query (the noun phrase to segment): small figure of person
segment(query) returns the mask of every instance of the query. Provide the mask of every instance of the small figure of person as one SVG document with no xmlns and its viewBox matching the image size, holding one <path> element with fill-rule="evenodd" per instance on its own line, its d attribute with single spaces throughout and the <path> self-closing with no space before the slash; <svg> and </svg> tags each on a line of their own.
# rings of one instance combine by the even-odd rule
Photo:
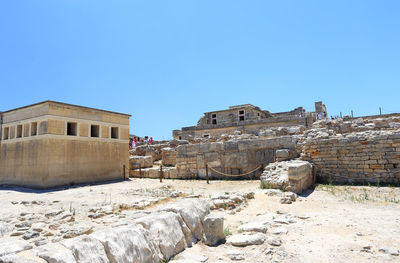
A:
<svg viewBox="0 0 400 263">
<path fill-rule="evenodd" d="M 153 144 L 153 139 L 151 135 L 150 138 L 148 142 L 149 144 Z"/>
<path fill-rule="evenodd" d="M 137 140 L 138 142 L 137 137 L 134 137 L 133 141 L 134 143 L 134 147 L 138 146 L 137 145 Z"/>
<path fill-rule="evenodd" d="M 148 136 L 145 136 L 145 143 L 148 144 Z"/>
<path fill-rule="evenodd" d="M 130 138 L 129 143 L 129 149 L 132 150 L 133 140 L 134 139 Z"/>
</svg>

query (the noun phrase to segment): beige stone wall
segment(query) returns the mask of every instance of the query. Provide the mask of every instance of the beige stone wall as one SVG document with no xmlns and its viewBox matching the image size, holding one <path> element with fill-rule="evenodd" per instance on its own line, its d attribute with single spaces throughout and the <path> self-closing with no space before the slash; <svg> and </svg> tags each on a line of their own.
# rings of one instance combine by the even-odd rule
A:
<svg viewBox="0 0 400 263">
<path fill-rule="evenodd" d="M 89 128 L 89 124 L 87 123 L 80 123 L 79 128 L 79 136 L 84 137 L 89 137 L 90 135 Z M 109 137 L 104 137 L 107 138 Z"/>
<path fill-rule="evenodd" d="M 122 127 L 120 130 L 120 138 L 123 140 L 129 140 L 129 127 Z"/>
<path fill-rule="evenodd" d="M 109 138 L 110 136 L 110 128 L 109 126 L 105 126 L 105 125 L 101 127 L 101 137 L 104 138 Z"/>
<path fill-rule="evenodd" d="M 400 130 L 396 131 L 387 131 L 369 134 L 363 132 L 351 134 L 351 136 L 344 137 L 340 136 L 327 139 L 315 139 L 305 144 L 303 159 L 311 161 L 315 165 L 318 174 L 323 181 L 344 182 L 368 182 L 395 183 L 400 183 Z"/>
<path fill-rule="evenodd" d="M 12 184 L 24 186 L 40 187 L 43 185 L 44 179 L 48 177 L 48 146 L 46 140 L 21 140 L 11 143 L 6 143 L 2 142 L 0 152 L 1 157 L 0 160 L 0 184 Z"/>
<path fill-rule="evenodd" d="M 128 144 L 123 141 L 89 141 L 77 139 L 54 138 L 43 136 L 37 138 L 1 144 L 0 175 L 0 184 L 12 184 L 38 188 L 45 188 L 53 186 L 70 184 L 74 183 L 95 182 L 123 178 L 123 165 L 129 168 Z"/>
<path fill-rule="evenodd" d="M 125 125 L 129 125 L 129 117 L 113 113 L 110 113 L 106 111 L 100 111 L 93 109 L 69 105 L 54 103 L 50 102 L 49 105 L 48 114 L 50 115 L 63 117 L 77 119 L 92 121 L 110 123 Z"/>
<path fill-rule="evenodd" d="M 50 119 L 48 121 L 48 134 L 64 135 L 65 133 L 65 121 L 62 120 Z"/>
<path fill-rule="evenodd" d="M 30 107 L 19 109 L 15 111 L 2 113 L 3 117 L 3 123 L 9 123 L 26 120 L 39 117 L 48 114 L 48 110 L 49 108 L 48 104 L 39 104 L 41 105 L 37 105 Z"/>
<path fill-rule="evenodd" d="M 41 188 L 74 183 L 92 182 L 116 179 L 123 179 L 123 164 L 128 172 L 129 166 L 129 116 L 91 109 L 51 102 L 42 104 L 3 113 L 3 120 L 2 131 L 9 130 L 9 139 L 1 141 L 0 152 L 0 184 L 13 184 Z M 77 136 L 67 135 L 67 122 L 77 123 Z M 90 133 L 92 124 L 99 127 L 99 137 L 92 137 Z M 111 138 L 110 130 L 113 126 L 118 129 L 118 138 Z M 22 134 L 21 138 L 16 138 L 18 127 L 22 127 Z M 34 124 L 37 123 L 37 133 L 33 136 Z"/>
<path fill-rule="evenodd" d="M 289 136 L 283 136 L 270 139 L 259 139 L 234 141 L 218 142 L 195 144 L 181 145 L 176 148 L 177 152 L 176 162 L 176 166 L 178 174 L 178 178 L 197 178 L 195 177 L 205 178 L 205 167 L 206 162 L 210 168 L 211 167 L 220 172 L 232 175 L 236 175 L 249 172 L 261 165 L 266 165 L 274 161 L 275 154 L 275 150 L 281 148 L 294 149 L 296 144 L 296 139 Z M 213 178 L 225 178 L 221 176 L 214 172 L 208 174 Z M 262 171 L 260 169 L 253 174 L 248 177 L 254 176 L 259 177 Z"/>
<path fill-rule="evenodd" d="M 23 126 L 23 131 L 24 129 L 23 136 L 23 137 L 27 137 L 30 136 L 30 125 L 29 123 L 25 123 Z"/>
</svg>

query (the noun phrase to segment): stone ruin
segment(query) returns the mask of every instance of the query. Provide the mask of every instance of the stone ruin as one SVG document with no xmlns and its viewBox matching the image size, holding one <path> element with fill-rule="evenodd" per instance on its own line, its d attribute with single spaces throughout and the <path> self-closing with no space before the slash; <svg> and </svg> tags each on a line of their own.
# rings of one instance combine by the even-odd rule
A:
<svg viewBox="0 0 400 263">
<path fill-rule="evenodd" d="M 189 141 L 185 140 L 173 140 L 164 144 L 140 146 L 131 152 L 131 177 L 137 177 L 187 179 L 205 179 L 207 174 L 212 179 L 261 179 L 264 186 L 300 193 L 311 186 L 316 180 L 328 182 L 351 183 L 383 183 L 396 184 L 400 182 L 400 114 L 349 119 L 322 120 L 316 121 L 310 128 L 300 125 L 288 127 L 275 127 L 259 130 L 258 135 L 250 134 L 243 134 L 239 130 L 231 134 L 223 134 L 219 136 L 199 137 Z M 139 174 L 138 164 L 142 166 Z"/>
</svg>

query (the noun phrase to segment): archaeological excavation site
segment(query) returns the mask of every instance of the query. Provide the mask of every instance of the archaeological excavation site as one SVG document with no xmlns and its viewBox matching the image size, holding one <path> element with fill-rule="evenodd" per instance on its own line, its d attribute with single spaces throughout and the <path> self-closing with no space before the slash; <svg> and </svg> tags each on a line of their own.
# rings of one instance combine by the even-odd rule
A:
<svg viewBox="0 0 400 263">
<path fill-rule="evenodd" d="M 6 111 L 0 113 L 0 263 L 39 262 L 62 263 L 89 262 L 181 263 L 280 262 L 400 262 L 400 113 L 369 116 L 329 116 L 327 108 L 321 101 L 315 102 L 311 113 L 300 107 L 284 112 L 273 113 L 250 104 L 232 106 L 227 109 L 207 112 L 192 126 L 171 131 L 172 140 L 136 141 L 135 131 L 129 130 L 130 114 L 122 113 L 53 101 L 44 102 Z"/>
</svg>

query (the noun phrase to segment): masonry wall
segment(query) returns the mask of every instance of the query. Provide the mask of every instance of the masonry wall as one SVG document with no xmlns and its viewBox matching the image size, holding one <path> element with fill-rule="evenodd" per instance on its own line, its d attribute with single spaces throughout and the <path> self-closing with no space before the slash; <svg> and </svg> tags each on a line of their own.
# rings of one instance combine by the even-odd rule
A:
<svg viewBox="0 0 400 263">
<path fill-rule="evenodd" d="M 62 185 L 120 179 L 128 176 L 129 162 L 129 115 L 122 115 L 69 105 L 48 102 L 43 104 L 34 106 L 31 111 L 25 108 L 10 112 L 4 113 L 3 131 L 8 130 L 9 137 L 4 140 L 4 135 L 0 148 L 0 184 L 9 184 L 40 188 Z M 67 122 L 76 123 L 76 135 L 67 135 Z M 99 127 L 98 138 L 91 135 L 91 124 Z M 117 128 L 117 138 L 111 138 L 111 128 Z M 22 128 L 22 134 L 18 137 L 18 126 Z M 36 130 L 35 135 L 31 132 Z M 122 169 L 125 164 L 126 170 Z"/>
<path fill-rule="evenodd" d="M 176 166 L 178 174 L 178 178 L 204 178 L 206 174 L 205 164 L 220 172 L 230 175 L 237 175 L 249 172 L 261 165 L 266 165 L 271 162 L 274 162 L 275 156 L 275 150 L 283 148 L 288 149 L 294 149 L 296 144 L 296 138 L 288 136 L 283 136 L 270 139 L 244 140 L 195 144 L 181 145 L 176 148 L 177 152 L 176 162 Z M 211 171 L 208 175 L 212 178 L 227 178 Z M 251 174 L 247 177 L 259 177 L 263 170 L 259 169 L 254 173 Z"/>
<path fill-rule="evenodd" d="M 345 137 L 341 136 L 337 136 L 327 139 L 315 139 L 309 142 L 304 145 L 304 154 L 303 159 L 311 161 L 316 167 L 317 174 L 323 181 L 364 183 L 365 182 L 400 183 L 400 130 L 395 131 L 367 132 L 354 133 Z"/>
<path fill-rule="evenodd" d="M 265 113 L 259 110 L 252 108 L 237 108 L 223 111 L 211 112 L 205 114 L 199 121 L 197 128 L 201 129 L 206 128 L 222 127 L 237 126 L 243 125 L 250 122 L 256 122 L 266 117 Z M 244 111 L 244 120 L 239 121 L 239 111 Z M 215 114 L 216 118 L 217 124 L 212 124 L 212 115 Z"/>
<path fill-rule="evenodd" d="M 305 125 L 305 119 L 303 118 L 294 117 L 294 118 L 290 120 L 280 121 L 272 121 L 254 124 L 250 124 L 241 126 L 225 127 L 210 129 L 193 130 L 188 133 L 185 131 L 182 132 L 182 139 L 188 139 L 187 135 L 191 135 L 193 137 L 204 137 L 208 135 L 210 136 L 217 137 L 221 136 L 223 134 L 232 134 L 236 131 L 241 131 L 245 134 L 252 134 L 257 135 L 263 129 L 274 127 L 285 127 L 301 125 Z"/>
</svg>

